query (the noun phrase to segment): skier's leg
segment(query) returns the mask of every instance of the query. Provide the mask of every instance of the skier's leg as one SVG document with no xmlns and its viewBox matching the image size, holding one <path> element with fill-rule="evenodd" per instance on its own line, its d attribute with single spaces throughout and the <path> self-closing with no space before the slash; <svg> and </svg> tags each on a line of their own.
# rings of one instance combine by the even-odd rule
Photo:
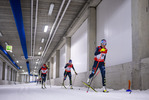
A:
<svg viewBox="0 0 149 100">
<path fill-rule="evenodd" d="M 62 85 L 64 85 L 64 81 L 65 81 L 67 76 L 67 72 L 65 70 L 64 75 L 64 77 Z"/>
<path fill-rule="evenodd" d="M 94 61 L 94 65 L 93 65 L 91 74 L 90 74 L 88 79 L 87 82 L 88 83 L 90 83 L 90 79 L 95 75 L 98 65 L 97 67 L 98 61 Z"/>
<path fill-rule="evenodd" d="M 43 89 L 43 75 L 41 75 L 41 79 L 42 87 Z"/>
<path fill-rule="evenodd" d="M 72 86 L 72 81 L 71 76 L 71 72 L 68 73 L 70 84 L 70 88 L 73 89 Z"/>
<path fill-rule="evenodd" d="M 104 92 L 108 91 L 106 89 L 106 79 L 105 75 L 106 73 L 104 63 L 102 63 L 100 67 L 101 74 L 102 78 L 103 92 Z"/>
<path fill-rule="evenodd" d="M 45 84 L 46 80 L 46 75 L 45 73 L 44 80 L 44 88 L 46 88 Z"/>
</svg>

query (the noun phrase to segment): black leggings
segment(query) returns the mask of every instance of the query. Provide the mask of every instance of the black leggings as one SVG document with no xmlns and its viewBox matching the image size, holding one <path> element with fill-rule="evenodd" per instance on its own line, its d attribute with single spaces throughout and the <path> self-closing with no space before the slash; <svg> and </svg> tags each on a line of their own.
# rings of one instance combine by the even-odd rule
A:
<svg viewBox="0 0 149 100">
<path fill-rule="evenodd" d="M 65 70 L 64 75 L 64 82 L 66 80 L 67 76 L 68 75 L 70 83 L 70 85 L 72 85 L 71 74 L 71 72 L 66 72 Z"/>
<path fill-rule="evenodd" d="M 89 78 L 92 78 L 96 73 L 99 67 L 101 73 L 102 79 L 102 85 L 105 86 L 106 86 L 106 83 L 105 72 L 106 74 L 105 69 L 104 62 L 99 62 L 98 64 L 98 61 L 94 61 L 94 64 L 92 68 L 92 72 L 89 76 Z M 97 65 L 98 65 L 98 66 L 97 67 Z"/>
<path fill-rule="evenodd" d="M 43 82 L 47 81 L 46 80 L 46 74 L 41 74 L 42 81 L 41 79 L 42 83 L 43 86 Z"/>
</svg>

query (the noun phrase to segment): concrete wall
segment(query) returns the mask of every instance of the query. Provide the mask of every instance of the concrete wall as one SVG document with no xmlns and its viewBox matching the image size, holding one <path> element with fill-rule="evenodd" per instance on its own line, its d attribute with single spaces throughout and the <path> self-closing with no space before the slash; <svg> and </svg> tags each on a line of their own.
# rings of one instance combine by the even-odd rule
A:
<svg viewBox="0 0 149 100">
<path fill-rule="evenodd" d="M 110 55 L 116 53 L 115 56 L 106 56 L 111 59 L 111 63 L 109 63 L 108 68 L 106 64 L 106 80 L 107 88 L 116 89 L 127 89 L 128 87 L 128 80 L 132 81 L 131 82 L 131 88 L 134 89 L 138 89 L 142 90 L 149 89 L 149 34 L 149 9 L 148 0 L 103 0 L 95 10 L 94 6 L 89 8 L 88 17 L 88 32 L 89 32 L 87 36 L 88 41 L 90 41 L 87 46 L 87 55 L 89 64 L 87 64 L 87 68 L 90 69 L 91 65 L 91 61 L 93 61 L 92 57 L 94 47 L 91 46 L 97 45 L 95 46 L 99 45 L 101 39 L 105 37 L 108 41 L 108 55 Z M 84 86 L 81 81 L 86 81 L 88 77 L 90 72 L 88 70 L 84 72 L 80 72 L 76 77 L 76 79 L 74 73 L 72 76 L 72 82 L 74 86 Z M 101 75 L 99 72 L 99 74 L 94 80 L 92 85 L 97 88 L 102 88 Z M 51 80 L 51 84 L 54 85 L 61 85 L 63 78 L 64 77 L 60 77 Z M 95 21 L 94 11 L 96 11 L 97 15 L 97 19 Z M 69 80 L 67 76 L 67 80 L 65 82 L 66 85 L 69 85 Z M 94 25 L 96 23 L 97 31 L 96 35 L 94 34 L 96 29 Z M 97 39 L 96 43 L 94 43 L 95 38 L 96 39 Z M 107 65 L 109 61 L 110 60 L 107 60 Z M 92 54 L 88 54 L 88 53 L 92 52 Z M 116 43 L 115 39 L 118 40 Z M 108 32 L 108 34 L 105 33 Z"/>
<path fill-rule="evenodd" d="M 107 46 L 108 52 L 106 58 L 106 66 L 111 66 L 121 64 L 132 61 L 132 37 L 131 18 L 131 0 L 103 0 L 100 5 L 97 6 L 97 12 L 96 10 L 97 16 L 97 35 L 96 39 L 97 45 L 95 46 L 99 46 L 100 44 L 101 39 L 106 39 L 107 41 Z"/>
<path fill-rule="evenodd" d="M 8 61 L 0 54 L 0 85 L 13 84 L 18 83 L 20 82 L 16 81 L 16 78 L 15 80 L 17 71 L 14 67 L 14 65 L 13 67 L 9 61 Z"/>
<path fill-rule="evenodd" d="M 142 65 L 141 60 L 145 58 L 148 58 L 149 56 L 149 45 L 148 47 L 149 41 L 149 27 L 148 29 L 149 23 L 149 11 L 148 0 L 132 0 L 132 43 L 133 49 L 132 47 L 133 53 L 133 63 L 132 68 L 133 66 L 132 79 L 133 79 L 132 82 L 132 87 L 135 89 L 144 89 L 144 86 L 142 86 L 146 83 L 142 83 L 142 78 L 143 80 L 142 75 L 144 70 L 142 70 L 142 66 L 140 65 Z M 149 81 L 146 77 L 146 81 L 144 82 L 148 83 Z M 145 72 L 146 74 L 146 71 Z"/>
<path fill-rule="evenodd" d="M 145 58 L 141 60 L 141 88 L 142 90 L 149 89 L 149 58 Z"/>
</svg>

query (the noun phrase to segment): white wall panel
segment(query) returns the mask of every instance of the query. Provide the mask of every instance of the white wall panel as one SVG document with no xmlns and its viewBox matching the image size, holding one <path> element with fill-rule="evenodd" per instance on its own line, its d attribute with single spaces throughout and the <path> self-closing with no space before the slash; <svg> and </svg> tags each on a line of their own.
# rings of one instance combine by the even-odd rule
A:
<svg viewBox="0 0 149 100">
<path fill-rule="evenodd" d="M 72 62 L 76 70 L 76 72 L 86 72 L 87 70 L 87 24 L 88 20 L 86 20 L 74 34 L 71 38 L 71 56 Z"/>
<path fill-rule="evenodd" d="M 56 78 L 56 56 L 54 56 L 53 69 L 53 78 Z"/>
<path fill-rule="evenodd" d="M 60 50 L 60 65 L 59 69 L 60 67 L 59 72 L 59 76 L 62 77 L 64 72 L 64 67 L 66 63 L 65 60 L 66 56 L 65 49 L 65 44 Z"/>
<path fill-rule="evenodd" d="M 103 0 L 99 6 L 98 4 L 97 11 L 97 45 L 100 45 L 100 42 L 102 38 L 105 38 L 107 41 L 107 47 L 108 51 L 106 59 L 106 65 L 108 66 L 120 64 L 132 61 L 132 38 L 131 21 L 131 0 Z"/>
</svg>

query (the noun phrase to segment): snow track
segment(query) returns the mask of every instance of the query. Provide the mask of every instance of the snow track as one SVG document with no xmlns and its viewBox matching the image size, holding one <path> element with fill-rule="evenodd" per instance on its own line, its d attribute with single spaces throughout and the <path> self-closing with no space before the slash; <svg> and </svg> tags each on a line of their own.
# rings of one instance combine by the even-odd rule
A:
<svg viewBox="0 0 149 100">
<path fill-rule="evenodd" d="M 81 87 L 74 87 L 74 89 L 70 89 L 67 87 L 68 89 L 63 88 L 65 87 L 57 86 L 52 86 L 50 89 L 50 86 L 47 86 L 47 89 L 41 89 L 41 85 L 37 85 L 33 83 L 29 84 L 25 84 L 15 85 L 0 85 L 0 100 L 64 100 L 68 99 L 75 100 L 149 100 L 149 90 L 144 91 L 134 90 L 133 90 L 131 94 L 130 94 L 124 91 L 126 90 L 115 90 L 109 89 L 110 92 L 108 93 L 103 93 L 101 89 L 95 89 L 99 92 L 97 93 L 91 90 L 87 93 L 86 92 L 87 88 Z"/>
</svg>

